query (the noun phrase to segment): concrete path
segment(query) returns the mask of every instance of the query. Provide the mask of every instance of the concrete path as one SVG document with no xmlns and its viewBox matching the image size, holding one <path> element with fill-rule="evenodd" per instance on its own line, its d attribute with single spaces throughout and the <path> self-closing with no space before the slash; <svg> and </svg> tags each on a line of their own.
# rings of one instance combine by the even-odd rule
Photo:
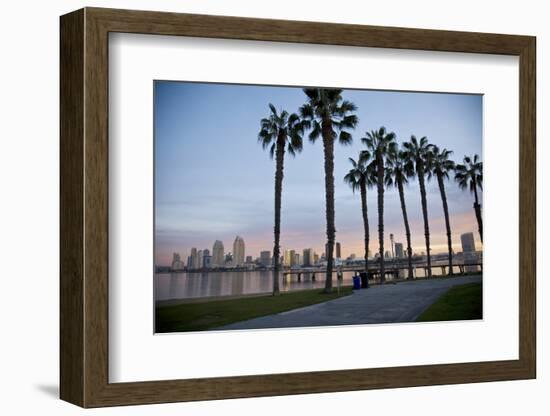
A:
<svg viewBox="0 0 550 416">
<path fill-rule="evenodd" d="M 381 323 L 409 322 L 413 321 L 451 287 L 463 284 L 481 282 L 481 275 L 434 279 L 372 286 L 368 289 L 357 290 L 351 295 L 330 301 L 281 313 L 239 322 L 216 328 L 221 330 L 232 329 L 248 329 L 323 326 Z"/>
</svg>

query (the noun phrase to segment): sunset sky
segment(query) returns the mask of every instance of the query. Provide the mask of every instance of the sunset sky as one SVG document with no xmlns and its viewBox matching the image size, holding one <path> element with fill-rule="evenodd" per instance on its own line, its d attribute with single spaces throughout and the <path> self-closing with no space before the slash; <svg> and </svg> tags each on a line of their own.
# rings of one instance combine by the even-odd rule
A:
<svg viewBox="0 0 550 416">
<path fill-rule="evenodd" d="M 243 236 L 246 245 L 245 254 L 258 258 L 260 250 L 273 250 L 274 184 L 275 163 L 257 141 L 260 119 L 269 115 L 268 103 L 295 113 L 306 100 L 301 88 L 156 81 L 155 86 L 155 264 L 169 265 L 174 251 L 186 259 L 192 247 L 211 250 L 216 239 L 223 240 L 226 252 L 231 251 L 235 235 Z M 366 132 L 383 126 L 396 133 L 399 143 L 409 140 L 411 135 L 427 136 L 430 142 L 454 151 L 453 159 L 460 163 L 465 155 L 482 154 L 482 95 L 344 90 L 343 97 L 358 105 L 359 126 L 352 133 L 354 143 L 350 146 L 335 145 L 335 186 L 336 238 L 341 244 L 344 258 L 353 253 L 362 258 L 363 248 L 362 221 L 359 195 L 353 193 L 342 179 L 350 168 L 348 157 L 355 158 L 363 147 L 360 140 Z M 320 139 L 313 145 L 305 136 L 303 153 L 285 159 L 282 205 L 281 249 L 294 249 L 301 253 L 304 248 L 313 248 L 319 255 L 324 252 L 325 236 L 325 219 L 323 147 Z M 460 190 L 454 181 L 447 181 L 446 186 L 455 251 L 460 251 L 460 233 L 474 232 L 476 247 L 481 248 L 473 207 L 473 196 L 467 191 Z M 441 200 L 436 180 L 432 180 L 427 187 L 432 253 L 446 252 L 445 225 Z M 413 252 L 425 251 L 419 188 L 415 179 L 404 189 L 412 235 Z M 406 243 L 402 215 L 397 191 L 389 188 L 385 195 L 385 246 L 390 249 L 389 234 L 393 232 L 396 242 Z M 369 189 L 368 206 L 371 231 L 371 253 L 377 252 L 377 230 L 376 189 Z"/>
</svg>

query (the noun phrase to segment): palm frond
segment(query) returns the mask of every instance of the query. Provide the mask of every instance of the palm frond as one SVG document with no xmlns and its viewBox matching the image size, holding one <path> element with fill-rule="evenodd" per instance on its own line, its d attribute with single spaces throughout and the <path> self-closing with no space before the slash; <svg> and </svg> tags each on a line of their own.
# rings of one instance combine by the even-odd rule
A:
<svg viewBox="0 0 550 416">
<path fill-rule="evenodd" d="M 335 123 L 338 127 L 340 130 L 347 129 L 354 129 L 358 123 L 359 119 L 356 115 L 348 115 L 343 117 L 340 121 Z"/>
<path fill-rule="evenodd" d="M 309 103 L 301 106 L 299 110 L 300 114 L 303 119 L 309 119 L 307 120 L 313 119 L 315 115 L 313 107 Z"/>
<path fill-rule="evenodd" d="M 483 191 L 483 164 L 480 160 L 479 156 L 476 153 L 473 157 L 465 156 L 462 164 L 457 164 L 454 166 L 455 176 L 455 180 L 460 188 L 463 189 L 469 188 L 473 194 L 477 188 Z"/>
<path fill-rule="evenodd" d="M 312 124 L 312 128 L 309 134 L 309 139 L 313 144 L 321 135 L 321 127 L 320 123 L 316 120 L 314 120 Z"/>
<path fill-rule="evenodd" d="M 352 136 L 349 132 L 343 131 L 341 131 L 339 135 L 339 143 L 343 145 L 351 145 L 353 141 Z"/>
<path fill-rule="evenodd" d="M 290 114 L 287 110 L 281 110 L 279 117 L 275 106 L 270 102 L 268 106 L 270 110 L 271 114 L 268 118 L 262 118 L 260 121 L 260 130 L 258 134 L 258 141 L 261 143 L 264 150 L 269 147 L 269 154 L 272 159 L 277 151 L 277 146 L 287 146 L 288 151 L 291 156 L 295 156 L 297 153 L 302 151 L 303 145 L 303 138 L 304 126 L 298 115 L 294 113 Z"/>
</svg>

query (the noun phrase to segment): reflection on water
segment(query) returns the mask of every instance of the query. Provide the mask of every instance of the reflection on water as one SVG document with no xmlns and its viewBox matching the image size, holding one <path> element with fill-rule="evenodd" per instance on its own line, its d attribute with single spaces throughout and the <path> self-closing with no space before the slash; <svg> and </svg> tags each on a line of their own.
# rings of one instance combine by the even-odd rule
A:
<svg viewBox="0 0 550 416">
<path fill-rule="evenodd" d="M 178 299 L 238 295 L 264 293 L 272 292 L 273 271 L 242 271 L 238 272 L 171 273 L 155 273 L 155 294 L 156 300 Z M 323 288 L 325 276 L 323 270 L 315 273 L 302 273 L 299 279 L 297 275 L 288 275 L 284 276 L 279 272 L 280 290 L 284 291 L 319 288 Z M 355 272 L 347 271 L 343 273 L 342 285 L 352 285 L 352 277 Z M 423 268 L 416 268 L 414 277 L 425 277 Z M 440 267 L 434 267 L 432 272 L 434 276 L 441 273 Z M 335 272 L 332 277 L 335 288 L 338 283 Z M 460 272 L 459 267 L 454 267 L 455 274 Z M 401 277 L 404 277 L 405 270 L 401 270 Z M 392 280 L 388 275 L 387 279 Z"/>
<path fill-rule="evenodd" d="M 263 293 L 272 292 L 273 271 L 241 271 L 239 272 L 171 273 L 155 273 L 155 286 L 156 300 L 178 299 Z M 280 291 L 286 291 L 299 289 L 324 288 L 324 272 L 314 273 L 302 273 L 300 279 L 295 275 L 283 277 L 279 272 Z M 351 285 L 354 272 L 343 272 L 343 284 Z M 337 284 L 335 278 L 333 285 Z"/>
</svg>

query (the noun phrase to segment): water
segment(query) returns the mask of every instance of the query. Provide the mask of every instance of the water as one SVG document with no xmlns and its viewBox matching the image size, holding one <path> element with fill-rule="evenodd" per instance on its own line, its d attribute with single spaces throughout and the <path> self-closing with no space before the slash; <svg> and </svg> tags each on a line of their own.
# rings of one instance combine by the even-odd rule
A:
<svg viewBox="0 0 550 416">
<path fill-rule="evenodd" d="M 252 294 L 271 293 L 272 287 L 273 271 L 232 271 L 234 272 L 174 273 L 155 273 L 155 300 L 182 299 L 225 296 L 234 296 Z M 302 273 L 299 280 L 297 275 L 283 275 L 279 272 L 280 291 L 284 291 L 323 288 L 325 281 L 325 275 L 323 271 L 315 272 L 315 279 L 312 273 Z M 351 286 L 354 272 L 350 271 L 345 271 L 339 284 Z M 416 271 L 416 277 L 424 277 L 424 271 L 419 267 Z M 442 273 L 440 268 L 434 267 L 432 272 L 434 276 Z M 338 283 L 335 272 L 333 276 L 333 287 L 337 287 Z M 455 273 L 459 272 L 459 268 L 455 266 Z M 386 279 L 391 280 L 390 275 Z"/>
<path fill-rule="evenodd" d="M 244 271 L 240 272 L 170 273 L 155 273 L 156 295 L 156 300 L 179 299 L 253 294 L 270 293 L 272 289 L 273 271 Z M 280 292 L 286 291 L 308 289 L 323 288 L 325 275 L 323 272 L 317 272 L 314 279 L 312 273 L 302 273 L 300 280 L 296 275 L 284 276 L 279 272 Z M 343 272 L 342 285 L 351 285 L 354 272 Z M 333 286 L 337 285 L 336 275 L 334 273 Z"/>
</svg>

